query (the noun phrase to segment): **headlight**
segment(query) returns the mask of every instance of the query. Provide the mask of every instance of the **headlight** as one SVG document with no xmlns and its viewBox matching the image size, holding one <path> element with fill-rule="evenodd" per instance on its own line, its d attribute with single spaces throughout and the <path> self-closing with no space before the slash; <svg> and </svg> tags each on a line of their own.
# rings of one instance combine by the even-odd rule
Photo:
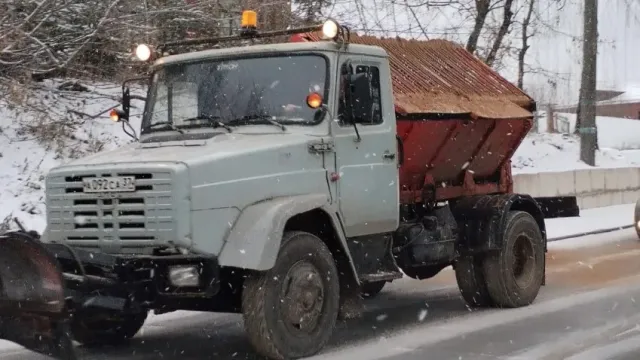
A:
<svg viewBox="0 0 640 360">
<path fill-rule="evenodd" d="M 172 285 L 178 287 L 198 287 L 200 284 L 200 275 L 197 266 L 173 266 L 169 268 L 169 280 Z"/>
</svg>

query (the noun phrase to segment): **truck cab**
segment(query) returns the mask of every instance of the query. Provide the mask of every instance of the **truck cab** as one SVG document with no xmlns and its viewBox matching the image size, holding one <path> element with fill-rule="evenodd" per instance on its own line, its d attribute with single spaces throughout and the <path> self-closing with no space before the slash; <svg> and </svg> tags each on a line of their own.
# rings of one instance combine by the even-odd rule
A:
<svg viewBox="0 0 640 360">
<path fill-rule="evenodd" d="M 341 53 L 332 42 L 292 43 L 213 50 L 165 57 L 154 63 L 138 141 L 119 149 L 75 161 L 54 169 L 48 176 L 48 239 L 106 253 L 151 254 L 160 247 L 199 254 L 215 254 L 223 265 L 265 269 L 271 266 L 263 248 L 266 244 L 227 240 L 232 228 L 244 210 L 252 206 L 265 206 L 263 202 L 287 198 L 301 208 L 310 199 L 327 207 L 330 213 L 341 216 L 346 236 L 357 236 L 392 231 L 398 227 L 398 184 L 396 131 L 387 58 L 383 49 L 353 45 L 348 53 Z M 359 114 L 353 122 L 345 97 L 346 76 L 371 76 L 370 102 L 375 104 L 374 116 L 365 122 Z M 249 219 L 245 231 L 271 231 L 273 218 L 256 229 L 258 219 Z M 59 213 L 58 209 L 75 207 L 73 212 Z M 116 210 L 105 217 L 104 212 L 109 206 Z"/>
</svg>

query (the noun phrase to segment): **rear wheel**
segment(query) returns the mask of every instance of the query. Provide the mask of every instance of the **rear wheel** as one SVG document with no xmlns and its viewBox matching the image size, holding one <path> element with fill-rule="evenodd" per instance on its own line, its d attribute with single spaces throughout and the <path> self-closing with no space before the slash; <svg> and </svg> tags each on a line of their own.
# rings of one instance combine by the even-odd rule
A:
<svg viewBox="0 0 640 360">
<path fill-rule="evenodd" d="M 376 282 L 366 283 L 362 285 L 361 290 L 362 297 L 367 298 L 372 298 L 379 294 L 382 290 L 386 284 L 386 281 L 378 281 Z"/>
<path fill-rule="evenodd" d="M 94 318 L 76 318 L 71 321 L 71 330 L 73 339 L 86 346 L 120 345 L 135 336 L 142 327 L 147 317 L 147 312 L 137 314 L 130 314 L 119 316 L 115 318 L 110 317 Z"/>
<path fill-rule="evenodd" d="M 634 227 L 636 231 L 636 233 L 639 239 L 640 239 L 640 201 L 639 199 L 636 203 L 634 214 Z"/>
<path fill-rule="evenodd" d="M 483 259 L 480 257 L 465 256 L 457 260 L 455 264 L 455 273 L 458 286 L 462 296 L 466 303 L 471 307 L 488 307 L 494 305 L 488 290 L 483 270 Z"/>
<path fill-rule="evenodd" d="M 508 214 L 503 236 L 503 242 L 502 249 L 498 252 L 487 256 L 484 261 L 483 268 L 488 291 L 496 306 L 513 308 L 525 306 L 531 304 L 535 299 L 543 282 L 545 262 L 544 240 L 539 227 L 533 216 L 528 213 L 520 211 L 513 211 Z"/>
<path fill-rule="evenodd" d="M 339 288 L 338 273 L 335 262 L 330 251 L 320 238 L 308 233 L 296 231 L 285 233 L 276 263 L 273 268 L 265 272 L 253 273 L 245 280 L 242 296 L 242 310 L 246 332 L 253 347 L 262 355 L 276 360 L 293 359 L 311 356 L 319 352 L 330 339 L 337 319 L 339 308 Z"/>
</svg>

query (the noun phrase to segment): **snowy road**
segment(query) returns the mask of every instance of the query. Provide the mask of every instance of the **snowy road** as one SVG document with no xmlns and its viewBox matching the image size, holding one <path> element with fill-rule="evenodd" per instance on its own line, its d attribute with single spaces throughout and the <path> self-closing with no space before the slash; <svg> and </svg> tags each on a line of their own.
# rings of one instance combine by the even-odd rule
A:
<svg viewBox="0 0 640 360">
<path fill-rule="evenodd" d="M 550 244 L 547 283 L 533 306 L 519 309 L 470 311 L 459 297 L 452 271 L 446 270 L 430 281 L 402 280 L 392 284 L 375 299 L 367 302 L 368 310 L 364 318 L 340 324 L 333 341 L 324 353 L 313 358 L 319 360 L 350 359 L 421 360 L 426 358 L 438 360 L 472 359 L 476 360 L 567 359 L 576 360 L 637 359 L 640 346 L 640 245 L 632 229 Z M 152 318 L 129 347 L 119 349 L 81 350 L 81 359 L 129 359 L 133 360 L 164 359 L 260 359 L 249 350 L 239 315 L 179 313 Z M 14 348 L 6 348 L 0 355 L 3 360 L 42 360 L 46 358 Z M 588 247 L 574 248 L 578 242 L 592 244 Z"/>
</svg>

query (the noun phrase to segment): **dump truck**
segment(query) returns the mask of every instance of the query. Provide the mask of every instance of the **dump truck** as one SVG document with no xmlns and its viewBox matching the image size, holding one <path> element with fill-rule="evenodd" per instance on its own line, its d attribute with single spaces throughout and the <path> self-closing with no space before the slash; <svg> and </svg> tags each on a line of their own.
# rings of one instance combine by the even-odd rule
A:
<svg viewBox="0 0 640 360">
<path fill-rule="evenodd" d="M 1 337 L 59 359 L 74 359 L 73 340 L 84 345 L 123 344 L 141 329 L 150 311 L 159 314 L 180 310 L 241 313 L 248 338 L 256 352 L 271 359 L 295 359 L 319 353 L 330 339 L 336 322 L 361 315 L 364 298 L 374 296 L 389 282 L 402 278 L 428 279 L 452 265 L 463 300 L 473 307 L 521 308 L 534 302 L 545 280 L 546 218 L 579 216 L 576 198 L 540 198 L 514 193 L 510 159 L 532 126 L 535 101 L 463 48 L 444 40 L 419 41 L 358 36 L 332 19 L 316 26 L 267 32 L 258 31 L 255 13 L 246 11 L 239 34 L 211 39 L 191 39 L 159 46 L 139 45 L 135 53 L 149 64 L 148 89 L 138 135 L 131 125 L 131 95 L 128 83 L 123 85 L 122 106 L 110 114 L 136 141 L 115 150 L 99 153 L 55 167 L 46 175 L 46 229 L 41 235 L 25 229 L 0 235 Z"/>
</svg>

